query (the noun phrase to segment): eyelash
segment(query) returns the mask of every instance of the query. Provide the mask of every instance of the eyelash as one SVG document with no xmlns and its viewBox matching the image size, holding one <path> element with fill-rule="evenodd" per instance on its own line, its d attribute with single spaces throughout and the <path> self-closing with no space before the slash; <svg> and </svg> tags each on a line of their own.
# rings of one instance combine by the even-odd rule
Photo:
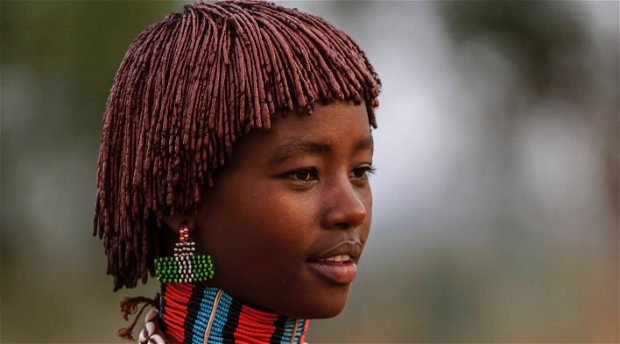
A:
<svg viewBox="0 0 620 344">
<path fill-rule="evenodd" d="M 376 167 L 375 167 L 372 165 L 368 166 L 362 166 L 358 168 L 354 169 L 354 173 L 356 172 L 360 172 L 364 175 L 357 177 L 358 178 L 365 180 L 370 176 L 368 175 L 372 175 L 376 173 Z"/>
<path fill-rule="evenodd" d="M 287 173 L 284 176 L 296 182 L 301 183 L 309 183 L 313 181 L 318 179 L 318 170 L 313 167 L 301 169 Z M 353 170 L 353 175 L 356 181 L 366 181 L 369 176 L 376 173 L 376 168 L 373 166 L 361 166 Z M 301 174 L 305 174 L 306 178 L 298 178 Z M 312 179 L 307 179 L 309 177 Z M 361 175 L 356 174 L 360 173 Z"/>
</svg>

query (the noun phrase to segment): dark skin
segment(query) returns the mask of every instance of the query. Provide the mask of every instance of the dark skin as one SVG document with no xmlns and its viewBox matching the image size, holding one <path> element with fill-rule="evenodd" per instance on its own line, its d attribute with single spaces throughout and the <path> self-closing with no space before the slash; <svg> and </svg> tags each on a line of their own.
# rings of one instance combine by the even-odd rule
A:
<svg viewBox="0 0 620 344">
<path fill-rule="evenodd" d="M 215 186 L 207 191 L 202 206 L 193 215 L 168 217 L 165 221 L 171 228 L 177 229 L 183 220 L 189 225 L 191 235 L 198 245 L 198 252 L 213 255 L 216 269 L 215 278 L 208 284 L 221 288 L 238 299 L 263 309 L 298 318 L 328 318 L 339 314 L 345 305 L 351 283 L 331 280 L 312 268 L 310 262 L 316 260 L 325 249 L 343 243 L 350 252 L 352 262 L 357 262 L 368 237 L 371 221 L 372 194 L 367 175 L 372 166 L 373 146 L 365 105 L 356 106 L 349 102 L 340 102 L 327 105 L 317 105 L 312 115 L 293 114 L 273 119 L 271 130 L 255 132 L 244 137 L 235 144 L 232 164 L 221 171 L 215 181 Z"/>
</svg>

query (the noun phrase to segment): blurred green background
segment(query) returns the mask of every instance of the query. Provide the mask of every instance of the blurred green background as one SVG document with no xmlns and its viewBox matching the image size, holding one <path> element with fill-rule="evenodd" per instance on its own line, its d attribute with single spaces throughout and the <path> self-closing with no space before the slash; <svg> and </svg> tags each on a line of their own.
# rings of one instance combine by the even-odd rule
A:
<svg viewBox="0 0 620 344">
<path fill-rule="evenodd" d="M 614 1 L 552 1 L 330 2 L 287 2 L 283 3 L 325 18 L 351 35 L 367 53 L 384 83 L 375 136 L 378 173 L 372 180 L 375 202 L 372 233 L 346 310 L 337 318 L 312 322 L 307 339 L 310 343 L 335 342 L 618 342 L 619 306 L 618 274 L 619 144 L 619 4 Z M 157 283 L 113 294 L 111 277 L 106 276 L 102 242 L 90 236 L 94 206 L 96 169 L 104 105 L 116 71 L 130 42 L 148 25 L 183 7 L 181 2 L 156 1 L 0 1 L 1 82 L 1 207 L 1 342 L 122 342 L 114 333 L 123 326 L 118 303 L 126 295 L 155 295 Z"/>
</svg>

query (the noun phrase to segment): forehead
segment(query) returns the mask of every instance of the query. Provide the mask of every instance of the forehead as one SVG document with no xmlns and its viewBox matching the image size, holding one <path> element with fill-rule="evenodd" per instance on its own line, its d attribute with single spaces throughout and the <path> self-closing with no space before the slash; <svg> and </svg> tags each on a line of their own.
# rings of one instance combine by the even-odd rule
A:
<svg viewBox="0 0 620 344">
<path fill-rule="evenodd" d="M 365 139 L 371 139 L 370 125 L 366 108 L 363 104 L 355 105 L 351 102 L 337 102 L 326 105 L 317 105 L 311 114 L 289 113 L 273 119 L 271 129 L 257 133 L 249 138 L 255 144 L 278 146 L 285 143 L 300 142 L 312 142 L 330 145 L 346 145 L 354 141 Z"/>
<path fill-rule="evenodd" d="M 299 155 L 306 152 L 327 154 L 336 153 L 349 154 L 364 149 L 372 152 L 373 147 L 368 114 L 364 105 L 355 105 L 351 102 L 339 102 L 326 105 L 317 105 L 311 114 L 289 113 L 273 119 L 271 129 L 252 133 L 241 139 L 235 146 L 233 154 L 233 166 L 241 164 L 248 160 L 252 161 L 285 158 L 289 155 Z"/>
</svg>

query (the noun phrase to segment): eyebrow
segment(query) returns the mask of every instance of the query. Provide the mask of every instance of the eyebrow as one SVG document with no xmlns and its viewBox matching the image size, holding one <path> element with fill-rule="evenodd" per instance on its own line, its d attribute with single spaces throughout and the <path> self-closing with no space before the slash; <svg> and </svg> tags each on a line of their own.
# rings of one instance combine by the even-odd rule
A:
<svg viewBox="0 0 620 344">
<path fill-rule="evenodd" d="M 368 136 L 367 138 L 363 139 L 356 144 L 354 148 L 355 153 L 356 152 L 362 150 L 371 150 L 371 152 L 374 148 L 374 141 L 372 136 Z"/>
<path fill-rule="evenodd" d="M 332 151 L 331 145 L 300 139 L 296 139 L 277 148 L 275 152 L 270 159 L 270 164 L 280 164 L 284 162 L 298 158 L 304 155 L 329 155 Z M 354 147 L 354 152 L 365 150 L 373 150 L 373 140 L 372 135 L 363 139 L 356 143 Z"/>
</svg>

